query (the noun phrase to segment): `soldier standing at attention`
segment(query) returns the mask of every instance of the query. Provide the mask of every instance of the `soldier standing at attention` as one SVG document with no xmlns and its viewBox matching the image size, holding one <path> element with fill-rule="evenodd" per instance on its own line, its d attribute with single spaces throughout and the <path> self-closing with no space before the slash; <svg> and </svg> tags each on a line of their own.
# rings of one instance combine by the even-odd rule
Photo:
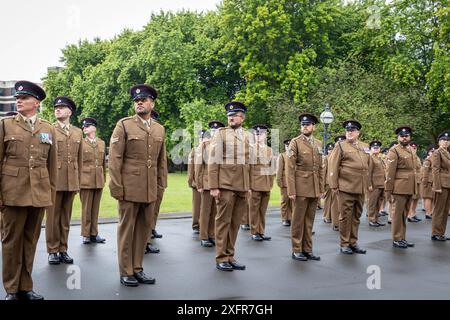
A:
<svg viewBox="0 0 450 320">
<path fill-rule="evenodd" d="M 0 205 L 2 220 L 1 226 L 3 283 L 6 293 L 6 300 L 43 300 L 42 296 L 33 291 L 32 273 L 36 247 L 40 234 L 45 208 L 52 205 L 55 199 L 57 174 L 57 158 L 55 130 L 51 124 L 36 115 L 41 101 L 45 99 L 46 95 L 43 89 L 34 83 L 26 81 L 18 81 L 15 85 L 15 93 L 18 115 L 4 118 L 0 120 L 0 168 L 1 172 Z"/>
<path fill-rule="evenodd" d="M 51 207 L 47 208 L 47 212 L 45 229 L 49 264 L 53 265 L 61 263 L 72 264 L 74 260 L 67 254 L 68 246 L 68 240 L 73 202 L 76 193 L 80 191 L 80 175 L 82 164 L 82 145 L 83 135 L 82 130 L 70 124 L 70 118 L 76 110 L 76 106 L 73 100 L 64 96 L 55 97 L 54 104 L 54 113 L 57 120 L 54 124 L 57 143 L 58 167 L 58 173 L 56 198 L 54 203 Z"/>
<path fill-rule="evenodd" d="M 219 128 L 226 127 L 221 121 L 212 121 L 208 123 L 209 131 L 206 131 L 203 135 L 202 143 L 198 146 L 195 173 L 195 180 L 197 185 L 197 189 L 201 196 L 200 223 L 200 242 L 202 247 L 211 247 L 215 245 L 215 219 L 217 210 L 215 200 L 211 195 L 209 186 L 208 177 L 209 154 L 211 141 L 210 138 L 214 136 Z"/>
<path fill-rule="evenodd" d="M 303 261 L 310 260 L 320 260 L 320 257 L 313 254 L 312 247 L 312 232 L 317 204 L 321 195 L 324 191 L 323 163 L 322 158 L 322 149 L 321 142 L 313 137 L 313 133 L 318 120 L 315 115 L 308 113 L 303 113 L 299 115 L 299 121 L 301 125 L 301 135 L 295 138 L 290 142 L 288 150 L 287 167 L 287 181 L 289 198 L 293 201 L 293 213 L 291 230 L 292 252 L 292 259 Z"/>
<path fill-rule="evenodd" d="M 392 217 L 394 211 L 395 213 L 395 205 L 393 201 L 392 194 L 391 194 L 388 196 L 385 189 L 385 201 L 389 202 L 388 203 L 388 224 L 391 224 L 392 222 Z M 394 141 L 389 145 L 388 150 L 385 158 L 386 170 L 387 168 L 387 156 L 389 152 L 390 149 L 398 144 L 398 141 Z"/>
<path fill-rule="evenodd" d="M 423 162 L 421 170 L 421 188 L 422 188 L 421 192 L 423 200 L 423 206 L 425 210 L 425 219 L 432 219 L 433 205 L 434 193 L 432 189 L 432 174 L 431 161 L 431 157 L 434 151 L 434 147 L 430 146 L 427 150 L 427 154 L 426 158 Z"/>
<path fill-rule="evenodd" d="M 162 238 L 162 234 L 159 234 L 156 230 L 156 225 L 158 217 L 160 210 L 160 208 L 165 190 L 165 189 L 161 188 L 157 188 L 157 199 L 154 207 L 152 220 L 151 227 L 151 231 L 148 238 L 145 251 L 145 254 L 152 253 L 159 253 L 160 249 L 155 246 L 151 243 L 151 239 L 158 238 Z M 151 114 L 151 118 L 156 121 L 155 122 L 159 123 L 158 121 L 159 113 L 152 109 Z"/>
<path fill-rule="evenodd" d="M 450 240 L 445 234 L 447 223 L 448 215 L 450 208 L 450 154 L 448 149 L 450 144 L 450 131 L 445 131 L 438 136 L 439 149 L 435 150 L 431 158 L 433 179 L 433 190 L 435 193 L 435 204 L 432 219 L 432 240 L 439 241 L 443 241 Z"/>
<path fill-rule="evenodd" d="M 332 230 L 338 232 L 339 230 L 339 219 L 340 215 L 339 213 L 340 207 L 339 207 L 337 194 L 333 193 L 331 189 L 331 210 Z M 330 160 L 331 154 L 329 154 L 327 158 L 327 175 L 325 178 L 329 185 L 329 170 Z M 335 140 L 334 138 L 335 143 L 334 147 L 336 147 L 336 145 L 339 141 L 343 141 L 347 139 L 345 135 L 340 135 L 335 137 Z"/>
<path fill-rule="evenodd" d="M 156 238 L 162 238 L 162 234 L 159 234 L 156 230 L 156 225 L 158 217 L 160 210 L 160 208 L 165 190 L 166 189 L 158 189 L 157 200 L 155 204 L 154 213 L 154 215 L 152 220 L 151 239 Z M 161 123 L 158 120 L 159 116 L 159 113 L 152 109 L 151 114 L 151 118 L 157 122 L 157 123 Z M 150 241 L 148 241 L 150 243 L 150 247 L 151 245 Z M 148 244 L 147 247 L 148 249 Z"/>
<path fill-rule="evenodd" d="M 96 136 L 97 122 L 95 118 L 85 118 L 81 120 L 83 132 L 86 136 L 82 141 L 82 162 L 80 188 L 80 197 L 82 208 L 82 222 L 81 233 L 84 244 L 95 243 L 104 243 L 106 240 L 98 235 L 98 221 L 100 204 L 102 193 L 106 178 L 106 167 L 105 142 Z"/>
<path fill-rule="evenodd" d="M 323 175 L 325 180 L 325 192 L 323 196 L 324 200 L 323 221 L 326 223 L 332 223 L 331 208 L 331 190 L 329 187 L 328 178 L 327 180 L 328 160 L 329 154 L 331 153 L 334 147 L 334 143 L 328 143 L 326 146 L 326 154 L 323 158 L 324 166 L 324 171 Z"/>
<path fill-rule="evenodd" d="M 281 213 L 282 225 L 287 227 L 291 225 L 292 215 L 292 202 L 288 195 L 287 190 L 286 168 L 287 154 L 288 147 L 291 140 L 287 139 L 283 141 L 285 152 L 280 153 L 278 160 L 277 177 L 276 181 L 280 189 L 281 197 Z"/>
<path fill-rule="evenodd" d="M 199 234 L 199 222 L 201 202 L 201 195 L 198 191 L 195 179 L 195 146 L 193 146 L 189 154 L 188 159 L 188 184 L 192 191 L 192 229 L 195 234 Z M 199 145 L 201 142 L 201 136 L 200 138 Z M 200 135 L 204 134 L 202 132 Z"/>
<path fill-rule="evenodd" d="M 421 189 L 420 185 L 421 183 L 420 174 L 420 170 L 422 166 L 421 160 L 420 159 L 417 155 L 417 149 L 418 145 L 415 141 L 411 141 L 410 144 L 411 151 L 412 151 L 415 157 L 415 161 L 416 183 L 417 185 L 416 190 L 416 194 L 413 195 L 413 200 L 408 215 L 408 219 L 407 217 L 408 222 L 413 222 L 413 223 L 422 221 L 422 219 L 418 218 L 416 215 L 416 211 L 418 203 L 421 197 L 420 191 Z"/>
<path fill-rule="evenodd" d="M 368 190 L 369 191 L 368 208 L 369 226 L 376 227 L 385 226 L 385 224 L 378 221 L 378 215 L 384 196 L 385 172 L 385 167 L 384 163 L 381 158 L 380 154 L 380 150 L 382 143 L 377 140 L 373 140 L 369 145 L 371 149 L 371 155 L 369 159 L 369 167 L 368 172 L 369 176 L 368 183 L 369 183 Z"/>
<path fill-rule="evenodd" d="M 250 177 L 251 183 L 251 198 L 249 199 L 250 215 L 250 220 L 252 239 L 256 241 L 270 240 L 272 238 L 265 235 L 265 218 L 270 196 L 270 192 L 273 186 L 274 174 L 272 167 L 273 151 L 267 144 L 267 137 L 268 125 L 255 125 L 252 127 L 255 140 L 255 144 L 251 148 Z"/>
<path fill-rule="evenodd" d="M 233 101 L 225 104 L 228 120 L 228 127 L 219 129 L 212 139 L 209 156 L 208 175 L 209 186 L 211 195 L 216 199 L 217 211 L 215 225 L 216 247 L 216 268 L 223 271 L 245 270 L 245 266 L 237 262 L 235 258 L 235 245 L 242 216 L 246 211 L 248 199 L 251 195 L 250 184 L 249 155 L 249 139 L 248 132 L 241 127 L 245 119 L 246 106 L 242 103 L 237 101 Z"/>
<path fill-rule="evenodd" d="M 151 110 L 153 110 L 157 93 L 155 89 L 145 84 L 137 84 L 130 89 L 130 93 L 133 100 L 136 115 L 119 120 L 112 134 L 110 145 L 109 170 L 110 174 L 110 190 L 112 197 L 118 200 L 119 214 L 119 220 L 117 233 L 118 257 L 121 285 L 137 287 L 138 283 L 148 284 L 155 284 L 155 279 L 146 275 L 143 271 L 143 257 L 145 248 L 152 222 L 154 206 L 157 200 L 158 189 L 165 189 L 167 185 L 167 164 L 165 142 L 165 128 L 151 118 Z"/>
<path fill-rule="evenodd" d="M 401 126 L 394 131 L 398 136 L 399 143 L 390 149 L 387 158 L 387 173 L 385 187 L 387 198 L 391 198 L 394 211 L 390 212 L 392 217 L 392 230 L 393 246 L 399 248 L 406 248 L 415 246 L 412 242 L 406 241 L 406 219 L 411 206 L 413 195 L 417 193 L 416 172 L 415 174 L 416 162 L 416 158 L 409 145 L 411 139 L 412 129 L 408 126 Z"/>
<path fill-rule="evenodd" d="M 362 126 L 357 120 L 346 120 L 342 123 L 346 131 L 346 140 L 337 142 L 329 160 L 329 181 L 331 189 L 338 198 L 339 210 L 340 252 L 346 254 L 365 254 L 366 250 L 361 248 L 357 243 L 358 239 L 358 232 L 361 214 L 363 209 L 364 195 L 368 187 L 368 180 L 369 146 L 358 140 Z"/>
</svg>

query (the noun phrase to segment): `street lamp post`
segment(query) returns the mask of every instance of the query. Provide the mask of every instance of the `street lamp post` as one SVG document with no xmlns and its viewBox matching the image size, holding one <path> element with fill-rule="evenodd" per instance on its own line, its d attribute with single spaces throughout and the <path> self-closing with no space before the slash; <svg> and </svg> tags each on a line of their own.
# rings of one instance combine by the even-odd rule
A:
<svg viewBox="0 0 450 320">
<path fill-rule="evenodd" d="M 326 102 L 324 111 L 321 113 L 320 118 L 321 121 L 324 125 L 324 138 L 323 153 L 325 156 L 326 152 L 326 147 L 328 135 L 328 126 L 333 122 L 334 118 L 334 117 L 331 111 L 328 102 L 327 104 Z"/>
</svg>

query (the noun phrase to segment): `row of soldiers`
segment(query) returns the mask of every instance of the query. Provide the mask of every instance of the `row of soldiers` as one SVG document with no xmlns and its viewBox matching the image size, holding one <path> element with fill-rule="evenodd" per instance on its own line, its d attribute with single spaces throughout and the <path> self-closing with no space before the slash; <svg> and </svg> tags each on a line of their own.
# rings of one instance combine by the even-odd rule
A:
<svg viewBox="0 0 450 320">
<path fill-rule="evenodd" d="M 76 110 L 75 102 L 67 96 L 57 96 L 54 101 L 54 113 L 57 121 L 53 124 L 37 116 L 41 101 L 46 98 L 46 93 L 40 86 L 28 81 L 18 81 L 15 85 L 15 95 L 18 114 L 3 117 L 0 121 L 0 194 L 3 285 L 7 293 L 6 300 L 43 300 L 42 296 L 33 291 L 32 268 L 45 210 L 46 214 L 45 230 L 49 264 L 73 263 L 73 258 L 68 255 L 68 237 L 74 197 L 79 191 L 82 208 L 82 222 L 81 233 L 84 244 L 106 242 L 98 233 L 98 221 L 99 207 L 106 176 L 106 149 L 104 141 L 96 136 L 97 121 L 90 117 L 82 119 L 82 130 L 70 124 L 70 118 Z M 152 237 L 161 237 L 154 230 L 161 197 L 167 184 L 167 164 L 164 139 L 164 128 L 151 117 L 157 92 L 147 85 L 136 85 L 129 90 L 135 105 L 136 116 L 120 119 L 111 137 L 109 169 L 111 178 L 110 187 L 111 195 L 119 201 L 118 255 L 121 284 L 136 287 L 139 283 L 152 284 L 156 281 L 143 272 L 142 261 L 146 245 Z"/>
<path fill-rule="evenodd" d="M 379 211 L 383 211 L 385 198 L 390 207 L 389 221 L 392 225 L 393 246 L 399 248 L 414 247 L 413 243 L 406 240 L 406 220 L 413 222 L 419 221 L 414 212 L 421 193 L 426 200 L 427 216 L 432 217 L 432 241 L 446 241 L 445 230 L 449 208 L 448 186 L 450 182 L 448 170 L 449 150 L 449 131 L 439 134 L 439 148 L 429 150 L 423 168 L 416 154 L 417 144 L 411 141 L 412 129 L 408 126 L 401 126 L 394 131 L 399 140 L 381 153 L 382 142 L 374 140 L 367 144 L 358 139 L 362 126 L 357 120 L 347 120 L 342 124 L 346 134 L 335 138 L 335 144 L 326 145 L 327 155 L 322 155 L 321 142 L 312 136 L 319 119 L 310 113 L 304 113 L 299 116 L 301 135 L 291 140 L 284 140 L 286 151 L 280 154 L 278 160 L 277 182 L 280 187 L 282 200 L 281 207 L 282 225 L 291 226 L 292 258 L 298 260 L 321 260 L 312 251 L 312 231 L 315 213 L 321 197 L 325 199 L 324 221 L 333 223 L 333 229 L 340 232 L 340 251 L 345 254 L 366 253 L 358 244 L 358 230 L 364 203 L 368 206 L 369 226 L 374 227 L 385 226 L 378 219 Z M 228 230 L 228 243 L 216 246 L 217 269 L 223 270 L 244 269 L 234 267 L 234 245 L 237 234 L 236 202 L 243 194 L 237 193 L 230 203 L 223 203 L 220 207 L 216 197 L 216 207 L 211 198 L 215 192 L 208 179 L 219 179 L 213 185 L 223 189 L 242 192 L 242 186 L 247 186 L 246 199 L 238 207 L 245 221 L 246 212 L 249 212 L 250 228 L 253 240 L 271 240 L 264 234 L 265 214 L 273 182 L 273 173 L 269 169 L 273 160 L 272 151 L 265 142 L 268 127 L 264 125 L 253 125 L 253 133 L 241 138 L 235 133 L 243 127 L 231 125 L 236 114 L 245 119 L 245 106 L 234 101 L 226 106 L 230 128 L 217 121 L 210 121 L 209 126 L 210 130 L 202 133 L 203 140 L 190 154 L 189 186 L 193 189 L 193 228 L 200 236 L 201 246 L 215 246 L 214 235 L 220 230 Z M 219 211 L 228 211 L 229 218 L 225 221 L 216 215 Z M 231 176 L 237 179 L 236 184 L 227 180 Z M 238 149 L 249 151 L 239 154 Z M 214 158 L 218 150 L 221 157 Z M 243 158 L 239 167 L 239 155 Z M 434 197 L 433 208 L 430 199 Z M 212 222 L 216 217 L 216 227 Z"/>
<path fill-rule="evenodd" d="M 0 154 L 1 168 L 0 195 L 3 266 L 3 280 L 8 300 L 22 299 L 35 300 L 44 298 L 33 291 L 31 273 L 45 208 L 47 208 L 46 237 L 50 263 L 73 263 L 73 259 L 67 254 L 67 239 L 74 195 L 82 189 L 94 189 L 82 201 L 86 222 L 82 232 L 84 242 L 104 242 L 97 232 L 98 205 L 105 178 L 105 146 L 95 136 L 96 120 L 91 118 L 83 119 L 84 140 L 81 130 L 70 125 L 70 117 L 77 107 L 69 97 L 57 97 L 54 104 L 57 123 L 51 124 L 37 117 L 37 111 L 46 95 L 43 89 L 29 81 L 20 81 L 15 84 L 18 115 L 0 120 Z M 241 102 L 233 101 L 226 104 L 228 127 L 212 124 L 217 127 L 209 142 L 202 143 L 194 156 L 194 176 L 199 184 L 195 186 L 203 201 L 206 222 L 200 222 L 201 245 L 216 247 L 216 268 L 224 271 L 243 270 L 247 267 L 235 260 L 235 245 L 239 227 L 250 201 L 253 239 L 259 241 L 271 239 L 264 234 L 264 217 L 274 176 L 274 157 L 266 142 L 267 126 L 254 126 L 254 136 L 243 129 L 247 107 Z M 151 117 L 157 95 L 156 89 L 141 83 L 130 88 L 131 98 L 134 102 L 135 115 L 119 120 L 111 136 L 109 157 L 110 193 L 118 201 L 119 219 L 117 234 L 118 260 L 121 284 L 127 286 L 142 284 L 154 284 L 156 280 L 143 272 L 143 258 L 149 238 L 160 236 L 154 229 L 159 204 L 167 184 L 167 164 L 164 127 Z M 320 260 L 312 251 L 312 229 L 315 211 L 320 197 L 325 191 L 325 173 L 320 141 L 312 137 L 318 119 L 312 114 L 305 113 L 300 115 L 301 134 L 289 143 L 285 159 L 287 194 L 293 205 L 291 232 L 292 236 L 292 258 L 298 260 Z M 358 140 L 361 124 L 353 119 L 343 123 L 346 133 L 346 140 L 338 142 L 329 159 L 326 174 L 331 191 L 338 199 L 341 240 L 341 253 L 366 253 L 357 244 L 358 226 L 365 192 L 368 188 L 369 147 Z M 405 239 L 405 214 L 416 191 L 414 160 L 409 144 L 411 129 L 407 126 L 396 130 L 400 144 L 390 149 L 387 159 L 386 197 L 393 200 L 394 211 L 392 217 L 394 246 L 402 247 L 411 246 Z M 448 131 L 439 136 L 439 149 L 432 155 L 433 189 L 436 194 L 432 223 L 442 227 L 444 220 L 442 212 L 448 213 L 449 179 Z M 96 179 L 91 187 L 83 187 L 83 172 Z M 445 228 L 437 229 L 435 239 L 445 240 Z"/>
</svg>

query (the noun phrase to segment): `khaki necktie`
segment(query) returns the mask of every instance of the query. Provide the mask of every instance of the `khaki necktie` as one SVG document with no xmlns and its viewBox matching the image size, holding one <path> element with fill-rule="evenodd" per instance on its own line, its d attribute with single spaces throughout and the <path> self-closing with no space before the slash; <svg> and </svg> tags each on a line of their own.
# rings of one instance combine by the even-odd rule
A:
<svg viewBox="0 0 450 320">
<path fill-rule="evenodd" d="M 27 123 L 31 130 L 33 130 L 33 124 L 31 119 L 29 118 L 27 118 L 25 122 Z"/>
<path fill-rule="evenodd" d="M 66 133 L 66 135 L 69 135 L 69 130 L 68 125 L 65 125 L 64 128 L 63 128 Z"/>
</svg>

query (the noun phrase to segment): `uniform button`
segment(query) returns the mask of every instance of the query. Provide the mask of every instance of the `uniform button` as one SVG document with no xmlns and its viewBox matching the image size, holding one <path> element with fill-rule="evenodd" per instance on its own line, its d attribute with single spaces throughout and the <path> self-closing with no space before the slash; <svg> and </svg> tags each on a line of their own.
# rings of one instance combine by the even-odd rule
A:
<svg viewBox="0 0 450 320">
<path fill-rule="evenodd" d="M 10 139 L 15 140 L 15 138 L 13 137 Z"/>
<path fill-rule="evenodd" d="M 30 167 L 30 170 L 34 169 L 32 168 L 34 167 Z"/>
<path fill-rule="evenodd" d="M 30 159 L 33 159 L 33 156 L 30 156 Z"/>
<path fill-rule="evenodd" d="M 32 148 L 33 148 L 33 145 L 29 146 Z"/>
</svg>

